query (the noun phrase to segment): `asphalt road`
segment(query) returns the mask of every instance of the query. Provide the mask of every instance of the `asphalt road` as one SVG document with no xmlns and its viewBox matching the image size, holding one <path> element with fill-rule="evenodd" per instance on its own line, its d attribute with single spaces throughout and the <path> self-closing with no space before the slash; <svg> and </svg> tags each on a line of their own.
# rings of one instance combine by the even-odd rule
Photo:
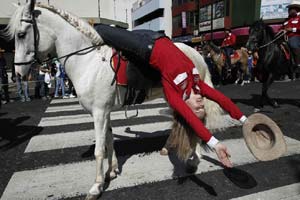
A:
<svg viewBox="0 0 300 200">
<path fill-rule="evenodd" d="M 145 183 L 134 186 L 126 187 L 105 191 L 100 199 L 220 199 L 231 199 L 261 192 L 267 194 L 269 190 L 300 183 L 300 157 L 298 153 L 293 153 L 276 160 L 267 162 L 248 162 L 238 165 L 231 171 L 218 168 L 201 173 Z M 45 114 L 46 109 L 50 107 L 50 101 L 35 100 L 31 102 L 15 102 L 3 105 L 0 111 L 0 161 L 0 195 L 2 195 L 13 186 L 12 177 L 17 172 L 24 172 L 37 169 L 63 165 L 86 161 L 94 161 L 93 152 L 94 145 L 85 145 L 27 153 L 24 152 L 33 136 L 46 135 L 54 135 L 58 132 L 63 133 L 76 130 L 86 131 L 92 128 L 91 123 L 85 123 L 44 127 L 38 125 L 44 117 L 56 117 L 55 112 Z M 269 90 L 269 95 L 277 100 L 281 106 L 276 109 L 266 105 L 262 112 L 272 118 L 280 127 L 286 136 L 300 142 L 300 110 L 299 106 L 300 98 L 300 80 L 291 82 L 275 82 Z M 115 143 L 115 148 L 120 161 L 127 164 L 136 155 L 146 160 L 147 156 L 151 156 L 161 148 L 166 140 L 166 136 L 158 131 L 155 137 L 145 137 L 123 140 L 122 136 Z M 251 83 L 242 87 L 237 85 L 228 85 L 217 88 L 233 100 L 246 115 L 253 114 L 253 106 L 258 99 L 261 89 L 261 83 Z M 225 141 L 242 138 L 241 127 L 232 127 L 221 133 L 216 133 L 216 137 Z M 153 119 L 145 117 L 137 120 L 113 120 L 113 126 L 126 126 L 130 127 L 139 124 L 151 124 Z M 61 111 L 60 116 L 82 115 L 87 114 L 83 111 L 78 110 L 74 111 Z M 84 199 L 84 194 L 79 193 L 75 195 L 62 195 L 58 199 Z M 218 162 L 209 156 L 204 156 L 203 160 L 218 166 Z M 160 122 L 169 121 L 163 116 L 158 116 L 155 120 Z M 46 196 L 40 199 L 55 199 L 55 194 Z M 167 105 L 161 104 L 155 104 L 156 108 L 162 108 Z M 146 105 L 144 109 L 155 109 L 150 105 Z M 237 155 L 240 151 L 233 151 L 232 156 Z M 61 106 L 74 105 L 64 102 Z M 114 187 L 114 184 L 108 184 L 107 188 Z M 74 191 L 82 189 L 74 187 Z M 170 157 L 170 162 L 175 161 Z M 118 182 L 116 178 L 113 183 Z"/>
</svg>

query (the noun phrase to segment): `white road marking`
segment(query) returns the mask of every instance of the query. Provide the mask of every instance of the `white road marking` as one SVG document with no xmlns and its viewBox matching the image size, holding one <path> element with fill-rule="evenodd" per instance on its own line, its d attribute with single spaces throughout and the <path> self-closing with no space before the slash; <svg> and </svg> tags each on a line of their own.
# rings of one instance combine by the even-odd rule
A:
<svg viewBox="0 0 300 200">
<path fill-rule="evenodd" d="M 15 200 L 56 199 L 76 196 L 87 193 L 95 178 L 95 161 L 88 161 L 86 162 L 82 162 L 43 168 L 39 169 L 16 172 L 14 173 L 5 190 L 2 197 L 2 200 Z M 127 159 L 122 167 L 122 171 L 121 175 L 111 182 L 107 190 L 113 190 L 118 188 L 131 187 L 136 185 L 172 179 L 174 176 L 174 167 L 172 164 L 173 159 L 166 156 L 160 156 L 158 152 L 155 152 L 150 154 L 146 154 L 133 155 Z M 250 153 L 242 139 L 233 139 L 231 140 L 225 140 L 224 143 L 232 153 L 231 159 L 235 166 L 244 165 L 244 164 L 257 162 Z M 300 142 L 294 139 L 286 137 L 288 152 L 283 156 L 286 156 L 300 153 Z M 202 160 L 199 165 L 197 173 L 198 174 L 221 169 L 221 167 L 205 160 Z M 181 171 L 179 166 L 176 176 L 186 176 L 185 172 Z M 206 155 L 216 160 L 216 154 L 212 153 L 203 153 Z M 106 162 L 105 163 L 105 169 L 107 169 Z"/>
<path fill-rule="evenodd" d="M 42 118 L 38 126 L 42 127 L 53 126 L 69 125 L 73 124 L 88 123 L 93 122 L 93 119 L 90 114 L 77 114 L 79 115 L 60 116 L 50 117 L 46 117 Z M 159 112 L 168 109 L 167 107 L 163 108 L 159 108 L 143 109 L 139 110 L 138 118 L 139 117 L 156 116 L 161 115 L 163 115 Z M 111 112 L 111 120 L 115 120 L 126 119 L 125 115 L 125 111 L 113 111 L 115 112 Z M 134 110 L 129 110 L 131 111 L 127 111 L 127 116 L 131 116 L 135 115 L 136 111 Z"/>
<path fill-rule="evenodd" d="M 65 103 L 78 102 L 78 98 L 69 98 L 67 99 L 52 99 L 50 103 L 51 104 Z"/>
<path fill-rule="evenodd" d="M 94 130 L 89 130 L 85 131 L 67 132 L 62 133 L 46 135 L 39 135 L 32 138 L 27 146 L 25 151 L 26 153 L 31 152 L 43 151 L 50 150 L 68 148 L 74 147 L 85 146 L 94 144 L 95 137 Z M 119 140 L 119 139 L 123 140 L 133 138 L 137 138 L 152 137 L 159 136 L 153 133 L 157 131 L 162 131 L 171 128 L 171 122 L 159 122 L 157 123 L 145 124 L 126 126 L 122 126 L 113 128 L 113 132 L 115 140 Z M 130 131 L 135 133 L 128 133 L 124 131 L 129 127 Z M 159 132 L 159 135 L 167 134 L 166 132 Z"/>
<path fill-rule="evenodd" d="M 79 103 L 78 105 L 74 105 L 58 106 L 52 106 L 48 107 L 46 111 L 44 112 L 47 113 L 59 112 L 66 111 L 75 111 L 84 110 L 83 108 Z"/>
<path fill-rule="evenodd" d="M 46 113 L 50 113 L 66 111 L 73 111 L 84 110 L 82 106 L 78 103 L 78 105 L 73 105 L 55 106 L 49 106 L 45 112 Z M 158 98 L 153 100 L 144 102 L 142 105 L 149 105 L 162 103 L 166 103 L 166 101 L 162 98 Z M 66 102 L 78 102 L 78 99 L 55 99 L 51 101 L 51 104 L 54 104 Z"/>
</svg>

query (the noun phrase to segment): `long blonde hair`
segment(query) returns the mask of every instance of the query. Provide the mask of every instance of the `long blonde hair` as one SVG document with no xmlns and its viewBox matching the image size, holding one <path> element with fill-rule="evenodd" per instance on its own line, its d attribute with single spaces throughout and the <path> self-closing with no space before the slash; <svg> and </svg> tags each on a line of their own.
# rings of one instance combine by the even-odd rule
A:
<svg viewBox="0 0 300 200">
<path fill-rule="evenodd" d="M 185 161 L 190 157 L 195 150 L 196 146 L 200 139 L 197 136 L 194 132 L 194 131 L 188 124 L 183 117 L 182 117 L 178 114 L 174 112 L 173 114 L 174 118 L 173 119 L 173 123 L 170 135 L 165 146 L 167 148 L 172 148 L 176 149 L 176 151 L 177 155 L 180 160 Z"/>
</svg>

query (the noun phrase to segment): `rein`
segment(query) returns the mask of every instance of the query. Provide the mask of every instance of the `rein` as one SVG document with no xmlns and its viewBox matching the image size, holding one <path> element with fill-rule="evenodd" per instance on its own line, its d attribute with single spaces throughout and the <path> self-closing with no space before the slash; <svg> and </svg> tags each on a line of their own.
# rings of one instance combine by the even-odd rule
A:
<svg viewBox="0 0 300 200">
<path fill-rule="evenodd" d="M 32 64 L 38 62 L 38 63 L 40 62 L 38 58 L 37 57 L 38 48 L 39 40 L 39 35 L 37 27 L 37 24 L 34 16 L 32 16 L 32 19 L 22 19 L 19 21 L 28 23 L 32 24 L 33 28 L 34 44 L 34 59 L 29 61 L 25 62 L 14 63 L 14 65 L 23 65 Z"/>
<path fill-rule="evenodd" d="M 51 59 L 49 58 L 45 60 L 41 61 L 38 59 L 37 55 L 38 51 L 39 39 L 39 35 L 36 21 L 34 16 L 32 16 L 32 19 L 22 19 L 19 21 L 29 23 L 33 25 L 34 46 L 34 59 L 31 60 L 26 62 L 22 62 L 14 63 L 14 65 L 25 65 L 37 63 L 41 64 L 41 65 L 46 63 L 50 61 Z M 73 55 L 78 54 L 78 53 L 86 50 L 95 48 L 101 46 L 99 43 L 98 45 L 94 45 L 78 50 L 57 58 L 58 59 L 60 59 L 72 56 Z"/>
<path fill-rule="evenodd" d="M 281 33 L 276 36 L 273 40 L 263 45 L 258 47 L 258 49 L 260 49 L 268 46 L 276 41 L 286 34 L 286 31 L 282 31 Z"/>
</svg>

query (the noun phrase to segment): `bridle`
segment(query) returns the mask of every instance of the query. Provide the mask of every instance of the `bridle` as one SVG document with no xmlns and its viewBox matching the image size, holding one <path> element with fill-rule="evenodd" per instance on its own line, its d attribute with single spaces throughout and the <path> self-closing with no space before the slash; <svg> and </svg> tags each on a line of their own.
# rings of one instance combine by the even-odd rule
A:
<svg viewBox="0 0 300 200">
<path fill-rule="evenodd" d="M 38 51 L 39 39 L 39 34 L 36 21 L 34 16 L 32 14 L 32 18 L 30 19 L 22 19 L 19 21 L 24 22 L 31 24 L 32 24 L 33 28 L 34 44 L 34 58 L 31 60 L 26 62 L 22 62 L 14 63 L 14 65 L 27 65 L 37 63 L 41 63 L 37 56 Z"/>
<path fill-rule="evenodd" d="M 258 46 L 258 44 L 259 43 L 255 42 L 256 49 L 258 50 L 266 47 L 272 44 L 282 37 L 286 35 L 286 31 L 282 31 L 278 33 L 277 33 L 274 39 L 267 43 L 262 45 Z"/>
<path fill-rule="evenodd" d="M 41 64 L 49 62 L 51 59 L 52 58 L 41 61 L 38 57 L 38 49 L 40 36 L 39 33 L 36 20 L 34 16 L 32 16 L 32 19 L 22 19 L 19 21 L 32 24 L 33 28 L 34 44 L 34 58 L 31 60 L 26 62 L 22 62 L 14 63 L 14 65 L 27 65 L 32 64 L 30 65 L 37 63 Z M 97 45 L 92 45 L 88 47 L 72 52 L 63 56 L 56 58 L 58 59 L 67 58 L 80 52 L 85 51 L 91 49 L 91 52 L 93 49 L 98 48 L 98 50 L 101 45 L 102 44 L 100 44 L 95 44 Z M 90 51 L 89 51 L 85 53 L 89 53 Z M 33 13 L 32 15 L 34 15 Z"/>
</svg>

